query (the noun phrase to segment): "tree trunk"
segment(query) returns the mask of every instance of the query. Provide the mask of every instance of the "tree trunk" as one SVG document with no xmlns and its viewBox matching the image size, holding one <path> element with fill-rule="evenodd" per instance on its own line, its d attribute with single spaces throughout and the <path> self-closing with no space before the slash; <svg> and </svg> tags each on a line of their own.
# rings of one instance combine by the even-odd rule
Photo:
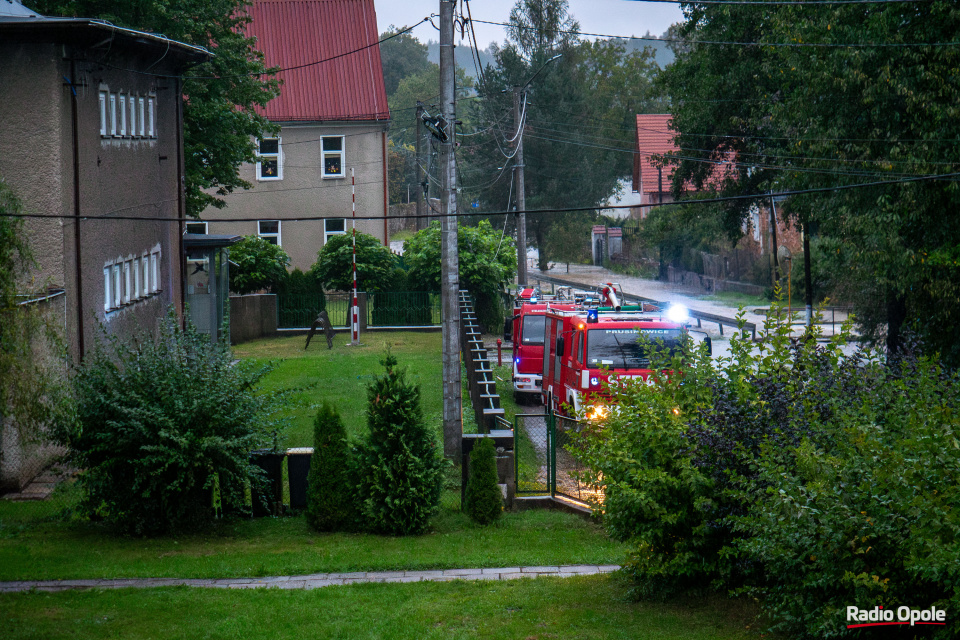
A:
<svg viewBox="0 0 960 640">
<path fill-rule="evenodd" d="M 889 294 L 887 305 L 887 351 L 888 359 L 892 359 L 902 350 L 903 344 L 903 328 L 907 315 L 906 302 L 904 296 L 897 294 Z"/>
</svg>

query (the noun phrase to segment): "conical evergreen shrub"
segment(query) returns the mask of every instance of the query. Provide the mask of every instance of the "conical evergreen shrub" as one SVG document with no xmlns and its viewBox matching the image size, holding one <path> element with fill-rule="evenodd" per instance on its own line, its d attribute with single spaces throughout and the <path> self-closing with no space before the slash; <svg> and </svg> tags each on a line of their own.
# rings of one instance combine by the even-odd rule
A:
<svg viewBox="0 0 960 640">
<path fill-rule="evenodd" d="M 388 353 L 382 362 L 387 373 L 376 377 L 368 388 L 368 416 L 369 440 L 362 448 L 360 497 L 363 523 L 367 529 L 380 533 L 399 535 L 415 534 L 423 531 L 438 507 L 441 493 L 443 460 L 433 433 L 424 424 L 420 403 L 420 389 L 407 381 L 405 370 L 395 368 L 398 360 Z"/>
<path fill-rule="evenodd" d="M 311 458 L 308 476 L 307 503 L 305 517 L 310 526 L 319 531 L 337 531 L 349 528 L 354 516 L 352 501 L 351 475 L 349 471 L 350 457 L 344 424 L 336 408 L 324 401 L 316 416 L 314 423 L 314 452 Z"/>
<path fill-rule="evenodd" d="M 465 500 L 464 509 L 469 517 L 481 525 L 486 525 L 498 520 L 502 512 L 502 494 L 498 485 L 498 477 L 496 463 L 496 453 L 494 443 L 491 438 L 482 438 L 470 452 L 470 461 L 469 478 L 465 494 Z"/>
</svg>

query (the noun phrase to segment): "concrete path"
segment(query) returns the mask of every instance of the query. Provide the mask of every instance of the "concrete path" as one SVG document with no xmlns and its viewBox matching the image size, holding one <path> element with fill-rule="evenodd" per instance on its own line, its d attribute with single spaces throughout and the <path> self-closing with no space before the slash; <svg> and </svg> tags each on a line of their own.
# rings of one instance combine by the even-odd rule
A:
<svg viewBox="0 0 960 640">
<path fill-rule="evenodd" d="M 250 578 L 201 579 L 156 578 L 134 579 L 107 579 L 27 581 L 0 582 L 0 593 L 21 592 L 33 590 L 50 592 L 77 589 L 141 588 L 180 586 L 237 589 L 272 588 L 289 589 L 312 589 L 330 586 L 377 582 L 398 583 L 429 581 L 434 582 L 461 580 L 509 580 L 523 578 L 552 577 L 564 577 L 610 573 L 619 569 L 619 565 L 572 565 L 568 566 L 545 566 L 408 571 L 355 572 L 347 573 L 322 573 L 306 575 Z"/>
</svg>

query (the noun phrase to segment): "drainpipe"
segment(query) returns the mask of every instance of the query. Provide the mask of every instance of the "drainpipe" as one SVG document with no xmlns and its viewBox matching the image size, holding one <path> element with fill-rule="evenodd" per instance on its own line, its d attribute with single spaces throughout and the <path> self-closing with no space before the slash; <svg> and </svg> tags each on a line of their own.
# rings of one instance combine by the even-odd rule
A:
<svg viewBox="0 0 960 640">
<path fill-rule="evenodd" d="M 382 158 L 383 172 L 383 196 L 384 218 L 384 245 L 389 247 L 388 213 L 389 213 L 388 189 L 387 142 L 387 135 L 385 129 L 382 133 L 382 144 L 383 154 Z"/>
<path fill-rule="evenodd" d="M 176 112 L 176 143 L 177 174 L 176 179 L 178 192 L 177 205 L 177 214 L 180 221 L 177 226 L 178 232 L 178 250 L 180 265 L 180 283 L 172 283 L 172 286 L 179 286 L 179 304 L 178 313 L 180 317 L 182 329 L 186 329 L 186 317 L 185 289 L 186 260 L 183 236 L 185 229 L 185 167 L 183 144 L 184 129 L 183 124 L 183 99 L 182 80 L 178 76 L 175 80 Z"/>
<path fill-rule="evenodd" d="M 71 76 L 70 80 L 71 102 L 73 158 L 73 187 L 75 270 L 76 304 L 77 314 L 77 334 L 78 360 L 82 362 L 85 352 L 84 337 L 82 281 L 81 239 L 80 220 L 81 199 L 80 186 L 79 126 L 78 101 L 76 90 L 76 64 L 71 50 Z"/>
</svg>

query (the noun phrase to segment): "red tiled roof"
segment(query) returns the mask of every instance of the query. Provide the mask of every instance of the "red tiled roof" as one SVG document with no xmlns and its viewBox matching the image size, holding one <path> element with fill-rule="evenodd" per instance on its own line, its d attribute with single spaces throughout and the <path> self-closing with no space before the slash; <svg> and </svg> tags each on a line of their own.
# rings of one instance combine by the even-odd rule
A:
<svg viewBox="0 0 960 640">
<path fill-rule="evenodd" d="M 246 32 L 258 39 L 257 48 L 264 53 L 266 66 L 278 66 L 288 70 L 277 75 L 283 80 L 280 96 L 269 102 L 261 112 L 274 122 L 306 121 L 390 120 L 379 50 L 374 0 L 255 0 L 249 10 L 253 19 Z M 309 64 L 339 55 L 343 57 L 317 64 Z"/>
<path fill-rule="evenodd" d="M 633 191 L 640 193 L 659 193 L 658 163 L 654 162 L 656 156 L 675 152 L 679 149 L 674 142 L 675 132 L 668 127 L 672 116 L 668 114 L 638 114 L 636 138 L 637 142 L 633 173 Z M 715 170 L 707 183 L 712 186 L 719 187 L 719 182 L 724 178 L 734 174 L 733 163 L 734 158 L 731 153 L 719 172 Z M 664 192 L 669 192 L 675 165 L 667 164 L 662 167 L 662 184 Z M 693 185 L 687 184 L 687 190 L 693 190 Z"/>
<path fill-rule="evenodd" d="M 637 114 L 637 153 L 634 157 L 633 188 L 634 192 L 655 193 L 660 191 L 658 170 L 653 161 L 653 157 L 658 154 L 665 154 L 677 151 L 673 141 L 674 133 L 669 130 L 668 124 L 671 119 L 670 114 Z M 670 165 L 665 165 L 662 171 L 662 179 L 663 191 L 669 191 L 674 167 Z"/>
</svg>

